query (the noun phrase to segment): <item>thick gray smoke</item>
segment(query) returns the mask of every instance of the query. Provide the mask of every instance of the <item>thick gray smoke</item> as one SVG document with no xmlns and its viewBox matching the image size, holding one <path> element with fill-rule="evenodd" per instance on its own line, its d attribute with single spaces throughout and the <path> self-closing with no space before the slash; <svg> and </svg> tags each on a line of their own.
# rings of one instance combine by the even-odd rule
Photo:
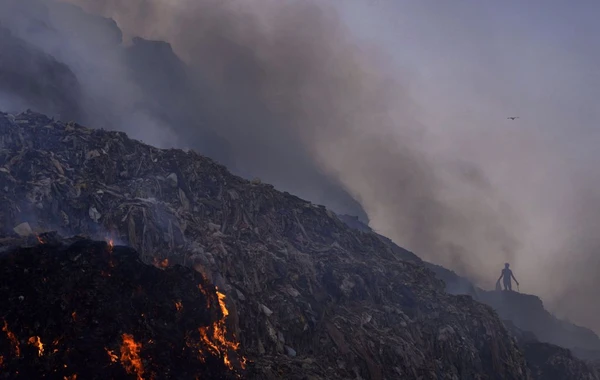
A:
<svg viewBox="0 0 600 380">
<path fill-rule="evenodd" d="M 600 329 L 588 310 L 599 303 L 572 278 L 585 265 L 592 273 L 598 265 L 587 260 L 597 245 L 593 232 L 596 218 L 592 208 L 583 206 L 584 214 L 577 212 L 578 201 L 548 213 L 567 191 L 553 191 L 537 199 L 533 193 L 553 183 L 551 175 L 541 175 L 538 182 L 530 175 L 544 165 L 565 168 L 553 154 L 555 144 L 539 138 L 529 131 L 496 124 L 481 130 L 472 125 L 485 125 L 487 120 L 475 117 L 463 125 L 434 118 L 435 113 L 446 114 L 443 103 L 432 97 L 431 104 L 423 103 L 422 93 L 414 87 L 414 72 L 401 70 L 380 48 L 360 38 L 336 1 L 264 0 L 230 1 L 214 0 L 69 0 L 91 13 L 87 15 L 74 6 L 47 0 L 4 0 L 0 6 L 0 21 L 26 49 L 50 56 L 43 67 L 52 71 L 52 60 L 69 68 L 78 82 L 76 100 L 66 99 L 52 106 L 38 102 L 24 90 L 0 93 L 0 107 L 21 107 L 24 103 L 56 113 L 65 113 L 64 106 L 85 123 L 124 130 L 132 136 L 154 145 L 192 148 L 218 160 L 237 173 L 249 177 L 256 176 L 279 187 L 339 211 L 369 217 L 375 229 L 426 259 L 465 274 L 480 284 L 492 286 L 505 260 L 514 264 L 517 276 L 529 291 L 541 294 L 568 317 Z M 561 251 L 572 241 L 571 250 L 579 260 L 564 263 Z M 564 233 L 564 228 L 581 227 L 581 215 L 587 215 L 586 229 L 577 228 L 578 237 Z M 595 194 L 583 185 L 578 191 L 590 202 Z M 507 115 L 486 109 L 487 116 L 504 121 Z M 563 214 L 565 223 L 551 219 Z M 554 281 L 536 273 L 552 274 Z M 560 304 L 566 298 L 573 303 Z"/>
<path fill-rule="evenodd" d="M 381 230 L 426 258 L 436 261 L 477 277 L 488 264 L 494 264 L 481 252 L 498 252 L 498 262 L 512 259 L 518 243 L 505 226 L 510 221 L 510 210 L 500 207 L 484 175 L 471 163 L 456 163 L 439 167 L 427 150 L 426 130 L 418 121 L 414 104 L 400 74 L 390 66 L 382 52 L 356 38 L 339 16 L 333 2 L 281 2 L 258 0 L 241 3 L 205 0 L 168 2 L 158 0 L 133 2 L 109 1 L 76 2 L 93 12 L 114 18 L 128 35 L 168 41 L 179 55 L 185 59 L 195 80 L 211 90 L 198 102 L 216 111 L 208 123 L 225 139 L 233 157 L 224 163 L 244 173 L 260 171 L 276 184 L 339 209 L 334 198 L 341 191 L 330 191 L 329 200 L 312 193 L 313 188 L 332 181 L 339 189 L 343 188 L 359 201 L 369 216 Z M 469 196 L 452 197 L 467 191 Z"/>
</svg>

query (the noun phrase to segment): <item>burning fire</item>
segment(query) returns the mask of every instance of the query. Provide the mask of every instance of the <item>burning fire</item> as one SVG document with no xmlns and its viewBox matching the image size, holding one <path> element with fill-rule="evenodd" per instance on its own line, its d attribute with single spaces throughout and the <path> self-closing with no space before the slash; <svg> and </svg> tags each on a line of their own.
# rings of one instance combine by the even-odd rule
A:
<svg viewBox="0 0 600 380">
<path fill-rule="evenodd" d="M 73 320 L 73 321 L 77 321 L 77 314 L 74 310 L 71 315 Z"/>
<path fill-rule="evenodd" d="M 111 273 L 103 270 L 101 270 L 100 274 L 102 275 L 100 276 L 106 277 L 110 277 L 112 276 Z M 114 263 L 113 265 L 110 266 L 113 267 L 114 267 Z M 112 264 L 112 261 L 111 262 Z"/>
<path fill-rule="evenodd" d="M 4 321 L 4 325 L 2 329 L 6 334 L 9 339 L 13 345 L 15 353 L 17 357 L 20 357 L 20 347 L 19 342 L 15 335 L 8 329 L 8 325 L 5 319 Z"/>
<path fill-rule="evenodd" d="M 225 301 L 226 297 L 223 293 L 219 292 L 217 287 L 217 294 L 219 302 L 220 307 L 223 314 L 223 319 L 225 319 L 229 314 L 229 312 L 227 308 L 226 307 Z"/>
<path fill-rule="evenodd" d="M 56 353 L 60 350 L 59 349 L 55 347 L 57 346 L 58 346 L 59 343 L 62 338 L 63 337 L 59 338 L 58 338 L 54 340 L 52 344 L 55 348 L 52 351 L 52 353 Z"/>
<path fill-rule="evenodd" d="M 0 355 L 0 368 L 3 366 L 4 362 L 4 356 Z"/>
<path fill-rule="evenodd" d="M 28 343 L 37 347 L 38 349 L 38 354 L 40 357 L 43 356 L 44 351 L 44 347 L 42 342 L 40 338 L 38 336 L 34 336 L 29 338 Z"/>
<path fill-rule="evenodd" d="M 211 298 L 208 292 L 203 288 L 201 284 L 200 285 L 199 283 L 198 288 L 200 291 L 205 297 L 207 304 L 207 309 L 210 309 L 211 307 Z"/>
<path fill-rule="evenodd" d="M 43 245 L 43 244 L 47 243 L 38 235 L 36 235 L 36 237 L 39 243 Z"/>
<path fill-rule="evenodd" d="M 237 351 L 239 347 L 239 343 L 228 340 L 227 335 L 226 319 L 229 314 L 229 312 L 226 306 L 226 296 L 217 289 L 217 293 L 219 304 L 223 317 L 218 321 L 209 327 L 200 327 L 199 331 L 202 342 L 204 342 L 205 346 L 215 354 L 222 357 L 224 363 L 230 370 L 234 369 L 230 356 L 231 351 Z M 240 360 L 240 364 L 243 370 L 245 367 L 245 358 L 241 357 Z"/>
<path fill-rule="evenodd" d="M 153 262 L 155 266 L 163 269 L 168 267 L 169 266 L 169 262 L 168 258 L 163 259 L 161 260 L 155 257 L 153 260 Z"/>
<path fill-rule="evenodd" d="M 119 358 L 118 357 L 113 351 L 108 349 L 109 348 L 105 348 L 106 351 L 110 358 L 111 362 L 117 362 Z"/>
<path fill-rule="evenodd" d="M 141 344 L 135 341 L 132 335 L 128 334 L 122 334 L 123 343 L 121 349 L 121 355 L 120 359 L 127 372 L 130 374 L 136 374 L 138 380 L 143 380 L 144 369 L 142 362 L 140 358 L 139 353 L 141 349 Z"/>
<path fill-rule="evenodd" d="M 64 376 L 64 380 L 76 380 L 77 378 L 77 374 L 74 374 L 70 376 Z"/>
<path fill-rule="evenodd" d="M 180 312 L 183 308 L 182 302 L 181 301 L 177 301 L 176 303 L 175 301 L 175 306 L 177 311 Z"/>
<path fill-rule="evenodd" d="M 112 239 L 107 239 L 108 251 L 109 254 L 111 254 L 111 256 L 108 263 L 111 268 L 114 268 L 115 266 L 112 255 L 114 247 L 114 243 Z M 111 276 L 110 273 L 104 272 L 106 271 L 101 271 L 101 275 L 105 277 L 109 277 Z"/>
</svg>

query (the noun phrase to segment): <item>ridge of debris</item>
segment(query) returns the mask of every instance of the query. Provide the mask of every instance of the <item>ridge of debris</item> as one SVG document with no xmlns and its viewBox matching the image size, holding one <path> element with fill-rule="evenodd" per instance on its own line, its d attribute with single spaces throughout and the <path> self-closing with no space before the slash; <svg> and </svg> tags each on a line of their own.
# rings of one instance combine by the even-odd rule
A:
<svg viewBox="0 0 600 380">
<path fill-rule="evenodd" d="M 516 292 L 494 291 L 486 291 L 476 286 L 469 280 L 444 267 L 417 259 L 423 265 L 434 272 L 436 276 L 445 283 L 446 292 L 457 295 L 469 295 L 474 299 L 490 306 L 496 311 L 502 320 L 509 324 L 508 329 L 518 340 L 522 341 L 521 337 L 526 335 L 531 336 L 525 343 L 537 342 L 551 344 L 544 350 L 548 352 L 553 344 L 557 355 L 563 355 L 566 361 L 571 360 L 571 352 L 567 355 L 563 348 L 570 350 L 577 358 L 590 362 L 594 367 L 600 360 L 600 339 L 594 332 L 589 329 L 575 325 L 557 318 L 545 309 L 541 299 L 536 296 Z M 348 215 L 341 215 L 340 218 L 351 228 L 366 232 L 373 232 L 369 226 Z M 382 237 L 399 250 L 404 250 L 388 239 Z M 524 349 L 525 354 L 532 353 L 532 349 Z"/>
<path fill-rule="evenodd" d="M 97 239 L 109 238 L 138 250 L 142 261 L 169 266 L 179 264 L 195 268 L 229 300 L 226 328 L 239 339 L 241 353 L 256 364 L 247 377 L 259 379 L 406 378 L 433 378 L 532 379 L 523 352 L 492 309 L 468 297 L 446 294 L 443 283 L 418 260 L 374 233 L 352 230 L 331 211 L 257 181 L 248 181 L 228 173 L 226 168 L 194 152 L 158 149 L 130 139 L 124 133 L 91 129 L 72 123 L 63 124 L 32 112 L 17 115 L 0 114 L 0 230 L 25 235 L 56 229 L 64 235 L 85 234 Z"/>
</svg>

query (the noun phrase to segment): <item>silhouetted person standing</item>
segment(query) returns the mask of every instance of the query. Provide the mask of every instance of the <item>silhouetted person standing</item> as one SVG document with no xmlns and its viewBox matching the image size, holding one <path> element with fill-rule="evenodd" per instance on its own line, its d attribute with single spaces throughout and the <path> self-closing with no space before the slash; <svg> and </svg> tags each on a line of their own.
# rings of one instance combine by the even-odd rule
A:
<svg viewBox="0 0 600 380">
<path fill-rule="evenodd" d="M 514 276 L 512 272 L 509 268 L 509 263 L 505 263 L 505 268 L 502 270 L 500 278 L 498 279 L 498 283 L 502 278 L 503 280 L 504 290 L 507 290 L 512 291 L 512 281 L 510 280 L 514 279 L 517 285 L 519 285 L 519 283 Z"/>
</svg>

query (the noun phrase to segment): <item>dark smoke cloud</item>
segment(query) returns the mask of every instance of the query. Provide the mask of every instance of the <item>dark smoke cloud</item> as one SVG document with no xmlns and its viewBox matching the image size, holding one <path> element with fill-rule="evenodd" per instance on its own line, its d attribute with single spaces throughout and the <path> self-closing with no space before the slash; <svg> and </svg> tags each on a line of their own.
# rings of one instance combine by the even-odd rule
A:
<svg viewBox="0 0 600 380">
<path fill-rule="evenodd" d="M 493 191 L 481 185 L 485 177 L 471 164 L 456 164 L 453 184 L 442 177 L 443 172 L 427 153 L 423 127 L 418 121 L 410 94 L 393 69 L 386 64 L 388 58 L 372 46 L 359 42 L 342 21 L 331 2 L 292 2 L 251 1 L 244 4 L 206 0 L 201 2 L 121 1 L 77 1 L 91 11 L 115 18 L 126 34 L 169 41 L 180 56 L 185 58 L 197 82 L 210 89 L 199 104 L 205 105 L 204 115 L 215 109 L 209 124 L 224 137 L 234 155 L 226 164 L 243 172 L 256 172 L 258 167 L 275 184 L 343 210 L 336 202 L 335 191 L 326 191 L 327 198 L 311 192 L 315 184 L 332 183 L 346 190 L 358 200 L 382 231 L 425 257 L 474 275 L 491 262 L 480 252 L 500 252 L 499 263 L 511 259 L 518 242 L 504 226 L 508 212 L 487 203 L 494 200 Z M 452 198 L 450 194 L 469 191 L 469 203 Z"/>
<path fill-rule="evenodd" d="M 343 211 L 360 215 L 363 208 L 381 230 L 424 257 L 477 277 L 477 273 L 489 263 L 481 251 L 500 252 L 503 261 L 510 259 L 517 243 L 504 227 L 503 211 L 488 204 L 494 197 L 481 172 L 470 163 L 441 167 L 427 151 L 426 129 L 418 122 L 411 95 L 383 54 L 370 45 L 360 43 L 342 21 L 332 3 L 255 1 L 244 4 L 206 0 L 198 2 L 128 1 L 75 1 L 91 12 L 114 18 L 125 33 L 125 43 L 121 44 L 121 34 L 113 22 L 86 15 L 74 7 L 47 1 L 46 19 L 56 36 L 52 39 L 22 31 L 21 35 L 68 64 L 76 74 L 86 95 L 81 103 L 88 120 L 126 130 L 148 142 L 164 144 L 164 135 L 174 136 L 168 143 L 194 148 L 212 155 L 240 174 L 262 177 L 280 187 Z M 468 202 L 455 197 L 459 192 L 469 192 Z M 170 45 L 140 39 L 134 36 L 167 41 Z"/>
<path fill-rule="evenodd" d="M 76 118 L 80 116 L 80 111 L 75 104 L 79 91 L 76 78 L 66 65 L 14 35 L 0 24 L 0 62 L 2 62 L 2 70 L 0 74 L 0 100 L 6 110 L 19 109 L 29 104 L 47 113 Z"/>
<path fill-rule="evenodd" d="M 570 305 L 559 303 L 582 284 L 572 280 L 589 255 L 560 271 L 561 255 L 543 256 L 536 251 L 562 242 L 556 233 L 548 240 L 548 232 L 562 229 L 541 219 L 543 202 L 530 207 L 531 188 L 507 193 L 502 184 L 513 183 L 550 160 L 554 145 L 542 143 L 524 131 L 503 127 L 502 131 L 455 128 L 446 132 L 431 127 L 446 122 L 433 119 L 415 102 L 414 72 L 400 70 L 382 50 L 360 38 L 341 15 L 338 1 L 255 0 L 239 1 L 207 0 L 68 0 L 84 9 L 50 0 L 6 0 L 0 4 L 0 21 L 23 41 L 68 67 L 77 80 L 78 95 L 71 106 L 81 110 L 81 120 L 94 126 L 124 130 L 134 137 L 155 145 L 193 148 L 223 163 L 240 175 L 260 178 L 286 190 L 337 210 L 371 219 L 373 228 L 423 257 L 467 275 L 480 284 L 492 286 L 504 261 L 516 262 L 529 277 L 532 291 L 539 290 L 558 307 L 577 311 L 567 315 L 599 329 L 584 306 L 595 301 L 588 293 L 577 294 Z M 587 243 L 572 246 L 592 253 L 596 242 L 583 239 L 593 232 L 591 228 L 572 240 Z M 27 103 L 40 108 L 32 98 L 1 89 L 11 96 L 11 106 Z M 551 282 L 539 274 L 540 266 L 560 281 Z M 515 165 L 507 175 L 503 166 L 508 154 Z M 569 223 L 579 227 L 579 214 L 570 216 Z M 559 196 L 543 198 L 551 205 Z M 591 227 L 596 214 L 589 210 Z M 7 104 L 4 99 L 0 94 L 0 106 Z"/>
</svg>

